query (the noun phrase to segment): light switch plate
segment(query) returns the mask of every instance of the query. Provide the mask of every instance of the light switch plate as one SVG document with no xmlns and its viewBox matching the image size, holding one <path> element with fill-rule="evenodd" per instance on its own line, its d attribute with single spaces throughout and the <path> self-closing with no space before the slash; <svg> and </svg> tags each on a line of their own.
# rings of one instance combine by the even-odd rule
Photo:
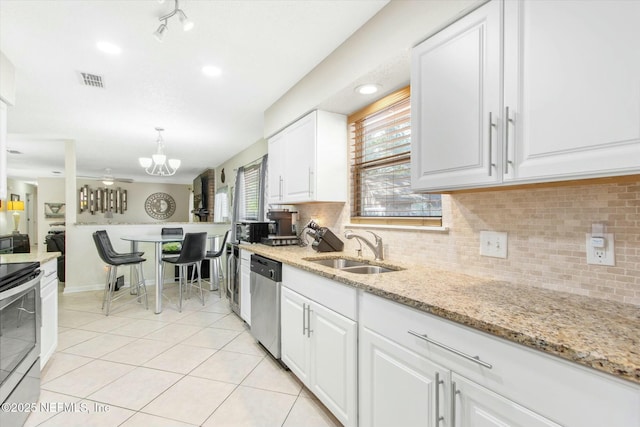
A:
<svg viewBox="0 0 640 427">
<path fill-rule="evenodd" d="M 508 232 L 484 231 L 480 231 L 480 255 L 484 256 L 500 258 L 507 258 L 508 236 Z"/>
</svg>

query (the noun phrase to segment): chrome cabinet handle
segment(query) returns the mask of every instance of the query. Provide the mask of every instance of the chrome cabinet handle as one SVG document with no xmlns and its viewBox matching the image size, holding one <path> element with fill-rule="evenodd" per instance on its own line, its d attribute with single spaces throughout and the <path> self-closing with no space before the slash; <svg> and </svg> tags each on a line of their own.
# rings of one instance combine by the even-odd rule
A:
<svg viewBox="0 0 640 427">
<path fill-rule="evenodd" d="M 505 156 L 506 160 L 505 167 L 505 174 L 509 174 L 509 164 L 512 164 L 512 162 L 509 158 L 509 129 L 510 123 L 514 123 L 514 120 L 510 118 L 508 105 L 505 109 Z"/>
<path fill-rule="evenodd" d="M 305 322 L 306 322 L 305 314 L 306 308 L 306 304 L 304 303 L 303 302 L 302 320 L 303 327 L 302 332 L 302 336 L 306 335 L 306 326 Z"/>
<path fill-rule="evenodd" d="M 279 199 L 282 200 L 283 194 L 283 179 L 281 175 L 279 178 Z"/>
<path fill-rule="evenodd" d="M 456 396 L 460 394 L 460 392 L 456 387 L 456 383 L 457 382 L 453 381 L 451 387 L 451 427 L 455 427 L 456 423 Z"/>
<path fill-rule="evenodd" d="M 479 356 L 472 356 L 451 347 L 430 338 L 426 335 L 422 334 L 409 330 L 408 333 L 421 339 L 444 349 L 473 362 L 490 369 L 492 368 L 492 365 L 484 361 L 480 360 Z"/>
<path fill-rule="evenodd" d="M 489 112 L 489 162 L 488 175 L 492 177 L 492 168 L 496 166 L 496 164 L 492 162 L 492 158 L 493 154 L 492 155 L 493 141 L 493 128 L 497 126 L 493 122 L 492 112 Z"/>
<path fill-rule="evenodd" d="M 439 400 L 440 392 L 439 394 L 440 385 L 444 383 L 444 381 L 440 380 L 440 376 L 439 372 L 436 372 L 435 377 L 435 411 L 436 427 L 440 422 L 444 420 L 444 416 L 440 416 L 440 404 Z"/>
<path fill-rule="evenodd" d="M 311 310 L 310 305 L 307 305 L 307 337 L 310 337 L 311 332 L 313 332 L 310 328 L 310 318 Z"/>
</svg>

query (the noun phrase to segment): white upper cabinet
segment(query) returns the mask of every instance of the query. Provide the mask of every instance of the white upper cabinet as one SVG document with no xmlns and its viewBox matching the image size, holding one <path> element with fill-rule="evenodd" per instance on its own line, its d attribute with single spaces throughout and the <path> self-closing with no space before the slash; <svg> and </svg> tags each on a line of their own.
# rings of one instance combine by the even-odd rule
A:
<svg viewBox="0 0 640 427">
<path fill-rule="evenodd" d="M 640 2 L 617 1 L 562 2 L 517 0 L 504 2 L 494 0 L 482 6 L 414 48 L 412 69 L 413 189 L 434 191 L 634 174 L 640 173 L 640 54 Z"/>
<path fill-rule="evenodd" d="M 282 204 L 321 201 L 346 202 L 347 194 L 347 133 L 346 116 L 322 111 L 313 111 L 268 140 L 269 159 L 268 200 L 270 204 Z"/>
<path fill-rule="evenodd" d="M 412 134 L 412 187 L 419 189 L 440 189 L 464 186 L 472 183 L 487 185 L 500 183 L 501 169 L 496 165 L 498 157 L 498 132 L 489 122 L 496 123 L 501 107 L 500 96 L 501 78 L 500 73 L 501 7 L 499 2 L 492 2 L 476 10 L 419 45 L 413 51 L 411 82 Z"/>
<path fill-rule="evenodd" d="M 505 115 L 509 108 L 509 122 L 505 124 L 507 155 L 514 165 L 513 179 L 519 181 L 539 181 L 560 180 L 565 177 L 584 178 L 640 173 L 640 24 L 640 1 L 606 1 L 572 2 L 530 1 L 505 1 Z"/>
</svg>

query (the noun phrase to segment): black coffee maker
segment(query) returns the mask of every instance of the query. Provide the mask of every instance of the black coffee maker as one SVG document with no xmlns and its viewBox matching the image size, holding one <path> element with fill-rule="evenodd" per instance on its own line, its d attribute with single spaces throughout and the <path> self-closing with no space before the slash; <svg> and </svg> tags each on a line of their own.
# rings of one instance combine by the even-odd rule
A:
<svg viewBox="0 0 640 427">
<path fill-rule="evenodd" d="M 268 210 L 266 217 L 273 222 L 270 225 L 269 236 L 261 239 L 261 243 L 272 246 L 299 245 L 299 240 L 296 234 L 295 217 L 298 212 L 286 210 Z"/>
<path fill-rule="evenodd" d="M 319 252 L 328 252 L 343 251 L 344 244 L 331 230 L 326 227 L 321 227 L 312 220 L 307 226 L 308 229 L 307 234 L 315 238 L 312 244 L 313 249 Z"/>
</svg>

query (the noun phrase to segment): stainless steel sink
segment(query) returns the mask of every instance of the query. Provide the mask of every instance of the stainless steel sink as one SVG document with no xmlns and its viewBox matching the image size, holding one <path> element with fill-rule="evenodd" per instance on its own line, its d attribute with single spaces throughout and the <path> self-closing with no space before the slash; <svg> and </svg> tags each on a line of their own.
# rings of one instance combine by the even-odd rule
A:
<svg viewBox="0 0 640 427">
<path fill-rule="evenodd" d="M 358 266 L 342 268 L 340 270 L 342 271 L 359 274 L 376 274 L 388 272 L 397 271 L 397 270 L 392 269 L 379 266 L 369 265 L 365 265 L 363 266 Z"/>
<path fill-rule="evenodd" d="M 338 269 L 341 269 L 349 267 L 360 266 L 367 266 L 368 264 L 364 262 L 354 260 L 339 258 L 331 259 L 308 260 L 314 263 Z"/>
<path fill-rule="evenodd" d="M 373 265 L 363 261 L 341 258 L 334 258 L 332 259 L 307 259 L 307 261 L 325 266 L 334 268 L 342 271 L 359 274 L 378 274 L 400 270 L 392 268 Z"/>
</svg>

